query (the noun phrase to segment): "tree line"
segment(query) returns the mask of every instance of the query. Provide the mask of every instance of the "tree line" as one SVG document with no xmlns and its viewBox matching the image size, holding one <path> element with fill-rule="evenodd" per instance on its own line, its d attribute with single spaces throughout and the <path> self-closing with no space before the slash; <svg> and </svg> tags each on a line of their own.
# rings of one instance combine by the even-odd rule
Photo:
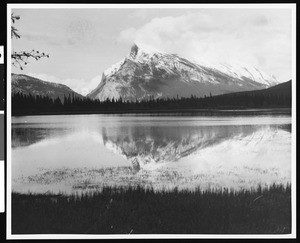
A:
<svg viewBox="0 0 300 243">
<path fill-rule="evenodd" d="M 126 112 L 130 111 L 135 112 L 157 110 L 157 111 L 168 110 L 179 110 L 202 109 L 229 109 L 233 108 L 237 109 L 254 108 L 276 108 L 291 107 L 291 98 L 289 95 L 254 93 L 234 93 L 225 95 L 198 97 L 192 95 L 188 97 L 161 98 L 155 99 L 152 96 L 146 99 L 131 101 L 120 99 L 108 99 L 101 101 L 97 99 L 93 100 L 89 98 L 80 98 L 73 95 L 64 96 L 61 100 L 59 97 L 54 99 L 48 96 L 32 95 L 31 94 L 27 95 L 22 93 L 15 93 L 12 98 L 12 115 L 46 114 L 75 113 L 103 113 Z"/>
</svg>

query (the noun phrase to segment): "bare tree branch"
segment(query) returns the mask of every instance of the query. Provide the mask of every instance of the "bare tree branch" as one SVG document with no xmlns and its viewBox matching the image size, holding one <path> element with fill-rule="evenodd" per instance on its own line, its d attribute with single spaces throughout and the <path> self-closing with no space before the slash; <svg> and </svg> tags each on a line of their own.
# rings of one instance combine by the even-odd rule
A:
<svg viewBox="0 0 300 243">
<path fill-rule="evenodd" d="M 49 58 L 49 54 L 41 53 L 39 51 L 33 50 L 29 52 L 28 51 L 14 52 L 11 54 L 12 64 L 13 65 L 23 70 L 23 67 L 29 63 L 28 59 L 32 59 L 38 60 L 45 57 Z M 19 31 L 13 26 L 11 26 L 11 38 L 15 38 L 18 39 L 21 37 L 17 32 Z M 14 13 L 12 13 L 11 16 L 11 20 L 14 25 L 15 21 L 20 19 L 20 16 L 14 15 Z"/>
<path fill-rule="evenodd" d="M 49 58 L 49 54 L 41 53 L 38 51 L 33 50 L 29 52 L 25 51 L 21 52 L 14 52 L 11 54 L 12 60 L 12 64 L 16 67 L 21 68 L 19 69 L 23 70 L 23 67 L 29 63 L 28 59 L 32 58 L 36 60 L 38 60 L 41 58 L 45 57 Z"/>
</svg>

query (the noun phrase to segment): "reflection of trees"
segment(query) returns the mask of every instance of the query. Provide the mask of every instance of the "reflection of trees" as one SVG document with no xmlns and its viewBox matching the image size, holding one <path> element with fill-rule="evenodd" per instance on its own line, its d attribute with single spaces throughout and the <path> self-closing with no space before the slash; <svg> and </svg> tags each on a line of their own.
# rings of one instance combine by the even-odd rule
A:
<svg viewBox="0 0 300 243">
<path fill-rule="evenodd" d="M 243 126 L 158 126 L 154 127 L 136 126 L 107 127 L 102 129 L 103 139 L 105 145 L 110 148 L 113 148 L 127 158 L 135 163 L 145 164 L 151 162 L 170 162 L 175 161 L 205 147 L 211 146 L 236 136 L 246 137 L 261 128 L 259 126 L 245 125 Z"/>
<path fill-rule="evenodd" d="M 32 127 L 15 127 L 17 128 L 12 128 L 12 148 L 26 146 L 33 144 L 48 138 L 51 136 L 59 136 L 66 133 L 66 129 L 60 128 L 52 128 Z"/>
<path fill-rule="evenodd" d="M 283 125 L 278 125 L 278 128 L 288 132 L 291 133 L 292 127 L 292 125 L 290 124 L 281 124 Z"/>
</svg>

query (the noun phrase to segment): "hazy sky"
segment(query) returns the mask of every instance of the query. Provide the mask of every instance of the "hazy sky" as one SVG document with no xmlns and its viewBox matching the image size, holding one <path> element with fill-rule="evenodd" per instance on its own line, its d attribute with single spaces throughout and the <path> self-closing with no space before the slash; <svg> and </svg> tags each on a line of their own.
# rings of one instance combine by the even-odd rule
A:
<svg viewBox="0 0 300 243">
<path fill-rule="evenodd" d="M 86 94 L 97 86 L 101 80 L 102 72 L 128 54 L 133 43 L 149 45 L 159 50 L 179 55 L 196 61 L 215 62 L 238 62 L 254 66 L 267 73 L 275 76 L 282 82 L 291 79 L 291 9 L 202 9 L 125 9 L 117 8 L 115 9 L 12 9 L 15 14 L 20 15 L 20 19 L 14 25 L 19 31 L 22 39 L 12 40 L 12 49 L 16 51 L 36 49 L 50 54 L 50 58 L 37 61 L 32 60 L 28 66 L 22 71 L 13 67 L 12 71 L 16 73 L 23 73 L 49 81 L 64 83 L 79 93 Z"/>
</svg>

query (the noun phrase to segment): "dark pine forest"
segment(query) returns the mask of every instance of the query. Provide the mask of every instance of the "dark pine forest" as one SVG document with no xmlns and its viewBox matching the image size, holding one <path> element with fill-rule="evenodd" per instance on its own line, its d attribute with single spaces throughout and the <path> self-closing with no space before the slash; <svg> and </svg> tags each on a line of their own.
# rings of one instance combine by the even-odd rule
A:
<svg viewBox="0 0 300 243">
<path fill-rule="evenodd" d="M 192 96 L 188 98 L 180 97 L 155 99 L 152 97 L 143 100 L 127 101 L 121 99 L 108 99 L 104 101 L 94 100 L 87 98 L 81 98 L 70 95 L 62 99 L 58 98 L 54 99 L 46 96 L 41 96 L 27 95 L 20 93 L 14 94 L 12 98 L 12 115 L 27 115 L 50 114 L 72 114 L 95 113 L 118 113 L 160 111 L 178 111 L 201 109 L 229 109 L 270 108 L 291 108 L 291 81 L 289 81 L 264 90 L 241 92 L 215 96 L 210 95 L 203 97 Z"/>
</svg>

